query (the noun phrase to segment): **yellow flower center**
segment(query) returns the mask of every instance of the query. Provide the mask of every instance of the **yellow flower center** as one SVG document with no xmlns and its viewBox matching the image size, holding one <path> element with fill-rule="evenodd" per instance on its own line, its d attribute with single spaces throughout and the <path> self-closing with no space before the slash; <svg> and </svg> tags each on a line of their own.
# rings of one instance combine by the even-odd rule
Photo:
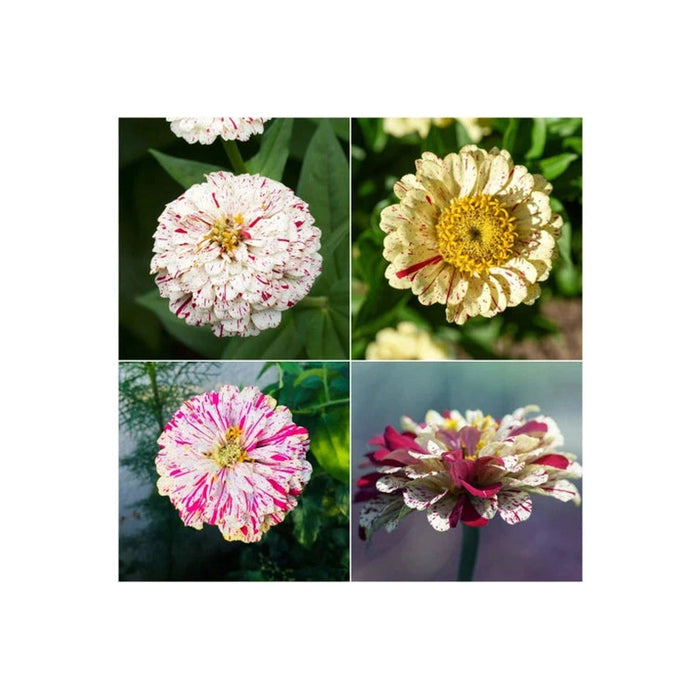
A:
<svg viewBox="0 0 700 700">
<path fill-rule="evenodd" d="M 489 268 L 500 266 L 511 258 L 516 235 L 515 220 L 503 204 L 493 195 L 478 194 L 453 200 L 442 212 L 436 226 L 438 248 L 444 260 L 463 272 L 470 274 L 487 272 Z"/>
<path fill-rule="evenodd" d="M 230 467 L 235 464 L 247 461 L 253 461 L 249 456 L 241 444 L 241 439 L 243 431 L 240 427 L 228 427 L 223 444 L 216 446 L 210 455 L 220 467 Z"/>
<path fill-rule="evenodd" d="M 244 220 L 242 215 L 239 213 L 234 216 L 224 215 L 218 218 L 214 223 L 209 233 L 204 237 L 204 241 L 212 241 L 228 254 L 231 254 L 236 248 L 239 242 L 243 228 Z"/>
</svg>

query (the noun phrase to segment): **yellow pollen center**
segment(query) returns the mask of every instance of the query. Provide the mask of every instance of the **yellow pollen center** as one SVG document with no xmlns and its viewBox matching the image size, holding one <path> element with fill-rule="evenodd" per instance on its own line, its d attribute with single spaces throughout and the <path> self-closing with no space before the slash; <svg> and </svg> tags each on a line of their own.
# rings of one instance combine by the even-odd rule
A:
<svg viewBox="0 0 700 700">
<path fill-rule="evenodd" d="M 242 214 L 239 213 L 233 216 L 225 215 L 218 218 L 213 224 L 209 233 L 204 237 L 204 241 L 211 241 L 220 247 L 224 251 L 229 254 L 233 253 L 239 242 L 243 228 L 244 220 Z"/>
<path fill-rule="evenodd" d="M 438 248 L 444 260 L 463 272 L 470 274 L 487 272 L 489 268 L 500 266 L 511 257 L 516 236 L 515 220 L 505 206 L 493 195 L 478 194 L 453 200 L 442 212 L 436 225 Z"/>
<path fill-rule="evenodd" d="M 240 427 L 229 427 L 225 435 L 224 443 L 212 450 L 211 456 L 220 467 L 230 467 L 238 463 L 249 461 L 253 461 L 242 446 L 241 439 L 243 432 Z"/>
</svg>

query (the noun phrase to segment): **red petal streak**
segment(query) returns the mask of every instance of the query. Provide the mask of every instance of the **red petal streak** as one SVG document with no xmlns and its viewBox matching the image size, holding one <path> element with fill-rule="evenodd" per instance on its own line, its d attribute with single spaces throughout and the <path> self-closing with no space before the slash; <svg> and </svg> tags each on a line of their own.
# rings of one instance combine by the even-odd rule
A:
<svg viewBox="0 0 700 700">
<path fill-rule="evenodd" d="M 415 264 L 396 273 L 398 278 L 402 278 L 414 274 L 424 267 L 428 265 L 433 264 L 442 260 L 442 255 L 438 255 L 431 258 Z"/>
<path fill-rule="evenodd" d="M 524 433 L 539 432 L 547 433 L 548 427 L 545 423 L 539 422 L 533 420 L 526 423 L 522 426 L 514 430 L 509 433 L 509 437 L 519 435 Z"/>
<path fill-rule="evenodd" d="M 536 464 L 540 464 L 566 470 L 570 464 L 570 460 L 562 455 L 556 454 L 550 454 L 538 458 L 533 462 Z"/>
<path fill-rule="evenodd" d="M 471 485 L 464 481 L 461 481 L 462 486 L 471 494 L 480 498 L 490 498 L 501 490 L 502 486 L 500 482 L 485 488 L 479 488 Z"/>
<path fill-rule="evenodd" d="M 426 455 L 426 451 L 417 444 L 411 435 L 400 434 L 396 429 L 391 426 L 387 426 L 385 430 L 384 437 L 386 445 L 392 450 L 408 449 L 420 452 Z"/>
</svg>

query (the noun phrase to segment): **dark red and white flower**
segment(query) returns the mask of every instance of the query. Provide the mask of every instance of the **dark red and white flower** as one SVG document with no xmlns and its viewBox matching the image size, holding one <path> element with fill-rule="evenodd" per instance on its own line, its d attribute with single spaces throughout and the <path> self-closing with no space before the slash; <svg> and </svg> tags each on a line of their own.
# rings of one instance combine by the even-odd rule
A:
<svg viewBox="0 0 700 700">
<path fill-rule="evenodd" d="M 462 523 L 473 528 L 485 525 L 497 514 L 508 524 L 524 522 L 532 512 L 532 494 L 551 496 L 559 500 L 580 503 L 579 491 L 569 479 L 582 477 L 582 469 L 572 454 L 559 451 L 564 441 L 556 422 L 550 417 L 542 415 L 527 419 L 527 413 L 539 411 L 537 406 L 527 406 L 497 420 L 479 411 L 470 410 L 465 413 L 428 411 L 424 422 L 418 423 L 404 415 L 400 432 L 390 425 L 369 443 L 375 448 L 367 454 L 372 471 L 358 480 L 359 491 L 354 499 L 360 504 L 359 522 L 361 535 L 365 539 L 380 527 L 392 531 L 401 519 L 414 510 L 425 511 L 430 525 L 438 531 L 446 531 Z"/>
</svg>

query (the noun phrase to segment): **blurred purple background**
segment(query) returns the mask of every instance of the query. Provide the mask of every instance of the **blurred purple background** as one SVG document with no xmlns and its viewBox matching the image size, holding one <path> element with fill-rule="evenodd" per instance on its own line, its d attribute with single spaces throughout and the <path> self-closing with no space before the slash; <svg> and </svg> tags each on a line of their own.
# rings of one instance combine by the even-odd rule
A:
<svg viewBox="0 0 700 700">
<path fill-rule="evenodd" d="M 534 404 L 557 422 L 565 438 L 563 451 L 574 453 L 583 464 L 581 437 L 581 362 L 557 361 L 461 361 L 457 362 L 360 362 L 352 365 L 352 426 L 353 484 L 362 472 L 358 467 L 368 449 L 367 441 L 390 424 L 398 428 L 401 415 L 405 414 L 422 421 L 427 410 L 479 409 L 498 418 L 522 406 Z M 580 581 L 582 577 L 582 507 L 535 494 L 532 515 L 524 524 L 508 525 L 498 516 L 481 529 L 479 551 L 474 576 L 475 581 Z M 357 510 L 354 506 L 352 516 L 352 581 L 456 581 L 460 552 L 462 525 L 445 533 L 434 531 L 428 523 L 425 513 L 415 512 L 406 517 L 392 533 L 377 531 L 369 543 L 360 540 L 357 531 Z M 582 480 L 576 482 L 583 497 Z"/>
</svg>

